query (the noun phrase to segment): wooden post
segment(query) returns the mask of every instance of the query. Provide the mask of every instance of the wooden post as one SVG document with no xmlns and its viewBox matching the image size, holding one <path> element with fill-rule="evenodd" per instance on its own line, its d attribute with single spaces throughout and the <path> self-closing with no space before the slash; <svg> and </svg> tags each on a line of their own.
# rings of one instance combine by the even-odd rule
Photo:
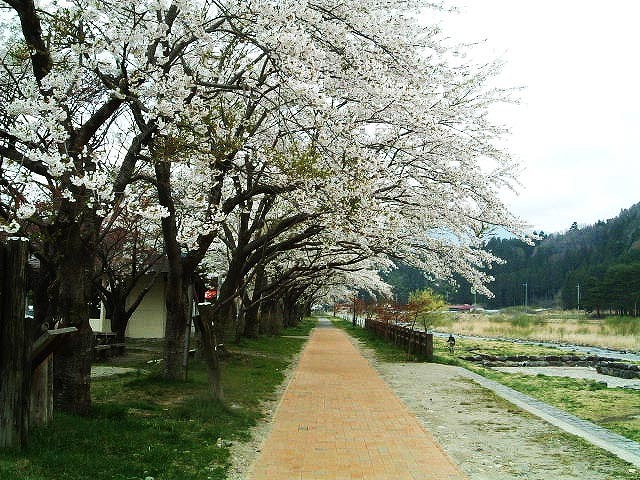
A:
<svg viewBox="0 0 640 480">
<path fill-rule="evenodd" d="M 27 441 L 29 420 L 31 369 L 30 347 L 31 343 L 30 333 L 25 316 L 26 280 L 28 248 L 27 239 L 11 237 L 2 253 L 0 300 L 0 447 L 24 447 Z"/>
<path fill-rule="evenodd" d="M 30 426 L 40 426 L 48 424 L 53 419 L 53 390 L 52 386 L 53 378 L 53 354 L 49 354 L 44 361 L 37 366 L 32 374 L 30 409 Z"/>
<path fill-rule="evenodd" d="M 433 361 L 433 333 L 425 333 L 425 338 L 426 344 L 425 351 L 425 355 L 428 361 Z"/>
<path fill-rule="evenodd" d="M 77 327 L 67 327 L 62 329 L 48 330 L 44 331 L 40 337 L 32 344 L 31 351 L 31 366 L 32 374 L 30 408 L 30 425 L 44 425 L 53 419 L 53 366 L 54 352 L 58 350 L 68 336 L 78 331 Z"/>
</svg>

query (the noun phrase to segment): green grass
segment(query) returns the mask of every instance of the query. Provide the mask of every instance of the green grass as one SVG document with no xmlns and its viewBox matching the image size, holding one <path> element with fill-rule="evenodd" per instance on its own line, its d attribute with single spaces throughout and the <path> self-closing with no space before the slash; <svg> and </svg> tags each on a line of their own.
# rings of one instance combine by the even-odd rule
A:
<svg viewBox="0 0 640 480">
<path fill-rule="evenodd" d="M 509 374 L 478 366 L 459 358 L 465 356 L 479 353 L 498 356 L 523 355 L 561 355 L 567 352 L 543 346 L 527 345 L 505 341 L 492 341 L 465 339 L 457 339 L 456 350 L 452 357 L 447 350 L 445 340 L 440 338 L 434 338 L 435 362 L 460 365 L 507 386 L 609 429 L 635 441 L 640 441 L 640 391 L 620 388 L 607 388 L 604 384 L 590 380 L 540 375 Z"/>
<path fill-rule="evenodd" d="M 612 454 L 589 443 L 585 440 L 565 432 L 550 428 L 548 432 L 530 437 L 534 441 L 547 445 L 549 449 L 550 455 L 556 457 L 558 461 L 566 465 L 571 461 L 569 456 L 565 455 L 565 451 L 569 451 L 574 453 L 589 461 L 590 468 L 601 474 L 607 474 L 606 479 L 617 480 L 638 480 L 637 468 L 630 464 L 616 457 Z"/>
<path fill-rule="evenodd" d="M 415 357 L 408 358 L 407 353 L 401 348 L 393 344 L 382 339 L 369 330 L 364 329 L 360 327 L 354 327 L 352 323 L 335 317 L 328 317 L 332 320 L 333 325 L 346 331 L 348 334 L 364 343 L 368 347 L 374 350 L 377 357 L 381 360 L 389 362 L 405 362 L 409 360 L 415 360 Z"/>
<path fill-rule="evenodd" d="M 478 339 L 457 337 L 454 357 L 462 357 L 478 355 L 508 356 L 523 355 L 537 356 L 542 355 L 567 355 L 568 353 L 559 349 L 538 345 L 524 344 L 510 341 L 500 340 L 484 340 Z M 447 349 L 446 339 L 434 336 L 434 352 L 441 357 L 451 357 Z"/>
<path fill-rule="evenodd" d="M 0 451 L 0 480 L 138 480 L 149 476 L 157 480 L 220 480 L 225 478 L 229 459 L 229 448 L 218 444 L 218 438 L 231 442 L 249 440 L 248 429 L 262 417 L 260 405 L 262 401 L 275 398 L 276 387 L 284 380 L 284 372 L 296 353 L 302 348 L 305 340 L 278 336 L 244 341 L 232 346 L 223 363 L 223 384 L 226 400 L 224 404 L 213 400 L 209 393 L 204 364 L 198 361 L 191 362 L 188 382 L 173 382 L 162 379 L 156 366 L 150 368 L 146 360 L 159 357 L 158 344 L 133 345 L 129 365 L 151 369 L 149 373 L 139 372 L 93 380 L 92 384 L 93 412 L 88 419 L 56 412 L 54 421 L 46 427 L 32 430 L 28 448 L 24 451 Z M 286 329 L 282 335 L 299 335 L 309 331 L 316 322 L 310 318 L 294 329 Z M 127 365 L 126 356 L 115 361 L 118 365 Z"/>
<path fill-rule="evenodd" d="M 640 441 L 640 391 L 620 388 L 607 388 L 604 384 L 589 380 L 577 379 L 539 375 L 535 376 L 518 374 L 509 374 L 480 367 L 469 367 L 486 377 L 497 381 L 514 389 L 557 407 L 568 412 L 609 429 L 635 441 Z"/>
</svg>

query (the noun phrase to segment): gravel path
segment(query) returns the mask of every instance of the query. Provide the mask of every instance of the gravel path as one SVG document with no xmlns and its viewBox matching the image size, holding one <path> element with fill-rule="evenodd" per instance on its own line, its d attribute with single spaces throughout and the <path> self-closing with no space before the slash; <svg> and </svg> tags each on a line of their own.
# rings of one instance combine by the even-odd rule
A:
<svg viewBox="0 0 640 480">
<path fill-rule="evenodd" d="M 640 468 L 640 444 L 586 420 L 580 418 L 546 403 L 533 398 L 495 381 L 486 378 L 476 373 L 457 367 L 459 374 L 470 378 L 480 385 L 489 389 L 511 403 L 563 430 L 579 437 L 594 445 L 602 448 L 612 453 L 618 457 Z"/>
<path fill-rule="evenodd" d="M 569 480 L 582 479 L 597 480 L 631 478 L 639 469 L 552 427 L 547 423 L 522 411 L 459 373 L 456 368 L 444 365 L 420 363 L 403 364 L 376 363 L 377 368 L 398 395 L 472 480 L 508 480 L 517 479 L 540 480 Z"/>
</svg>

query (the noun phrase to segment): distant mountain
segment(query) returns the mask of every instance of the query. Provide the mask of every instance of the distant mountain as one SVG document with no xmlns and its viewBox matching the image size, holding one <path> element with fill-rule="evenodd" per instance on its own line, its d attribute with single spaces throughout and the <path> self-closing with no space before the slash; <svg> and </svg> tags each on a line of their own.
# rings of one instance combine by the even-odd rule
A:
<svg viewBox="0 0 640 480">
<path fill-rule="evenodd" d="M 617 314 L 636 314 L 640 307 L 640 203 L 622 211 L 617 217 L 581 228 L 574 223 L 566 233 L 548 235 L 543 232 L 538 233 L 541 238 L 534 246 L 527 245 L 516 239 L 492 238 L 485 248 L 508 262 L 503 265 L 496 265 L 490 272 L 496 279 L 489 287 L 495 295 L 494 299 L 478 298 L 478 303 L 484 303 L 487 307 L 496 308 L 523 304 L 526 290 L 529 305 L 548 306 L 560 306 L 566 308 L 576 308 L 580 289 L 580 306 L 597 312 L 610 309 Z M 469 303 L 473 300 L 469 285 L 464 281 L 459 281 L 460 285 L 456 292 L 449 294 L 449 301 L 459 303 Z M 400 274 L 390 280 L 402 292 L 408 288 L 401 281 Z M 412 286 L 416 284 L 415 273 L 410 270 Z"/>
</svg>

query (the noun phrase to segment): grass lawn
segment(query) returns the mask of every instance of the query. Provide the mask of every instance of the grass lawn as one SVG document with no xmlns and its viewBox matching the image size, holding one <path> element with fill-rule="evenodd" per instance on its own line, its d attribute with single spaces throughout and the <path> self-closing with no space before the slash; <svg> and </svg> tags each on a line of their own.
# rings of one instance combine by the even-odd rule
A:
<svg viewBox="0 0 640 480">
<path fill-rule="evenodd" d="M 205 368 L 201 361 L 191 362 L 188 382 L 169 382 L 160 377 L 160 366 L 148 366 L 147 361 L 161 357 L 161 343 L 148 341 L 133 342 L 126 356 L 114 359 L 106 364 L 139 368 L 135 373 L 94 379 L 92 383 L 93 409 L 91 417 L 84 418 L 58 413 L 50 426 L 32 430 L 27 451 L 0 451 L 0 480 L 134 480 L 152 477 L 156 480 L 201 479 L 225 479 L 229 457 L 228 442 L 249 440 L 248 429 L 262 417 L 260 402 L 273 398 L 277 387 L 284 379 L 283 372 L 306 340 L 279 336 L 253 340 L 243 339 L 239 344 L 233 345 L 223 363 L 224 404 L 214 401 L 209 394 Z M 312 319 L 307 319 L 296 328 L 284 330 L 282 335 L 307 335 L 316 322 Z"/>
<path fill-rule="evenodd" d="M 456 342 L 455 351 L 453 357 L 449 354 L 445 338 L 434 336 L 434 354 L 443 361 L 448 357 L 454 358 L 471 356 L 480 354 L 498 356 L 529 355 L 533 356 L 544 355 L 568 355 L 571 353 L 555 348 L 529 344 L 521 344 L 513 342 L 501 340 L 481 340 L 477 339 L 456 337 Z"/>
</svg>

